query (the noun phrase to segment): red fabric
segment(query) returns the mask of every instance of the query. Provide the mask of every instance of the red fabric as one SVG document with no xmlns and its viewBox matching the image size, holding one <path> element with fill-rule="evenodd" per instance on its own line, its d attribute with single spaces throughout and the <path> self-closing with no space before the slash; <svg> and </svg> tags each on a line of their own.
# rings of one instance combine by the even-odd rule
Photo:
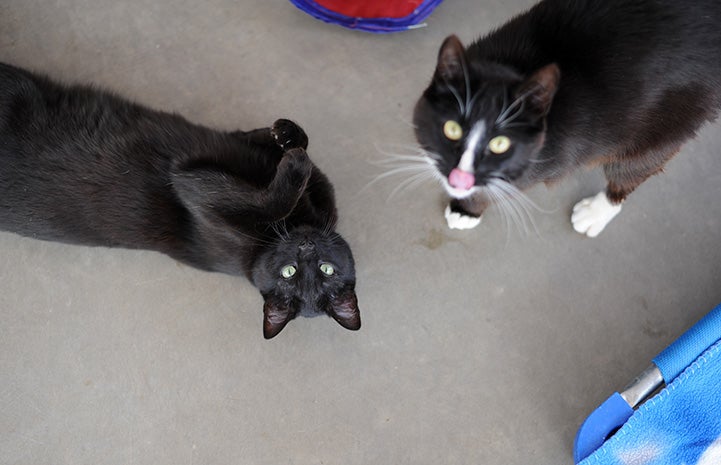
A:
<svg viewBox="0 0 721 465">
<path fill-rule="evenodd" d="M 350 17 L 369 18 L 402 18 L 411 14 L 420 5 L 424 0 L 321 0 L 315 0 L 316 3 L 327 9 Z"/>
</svg>

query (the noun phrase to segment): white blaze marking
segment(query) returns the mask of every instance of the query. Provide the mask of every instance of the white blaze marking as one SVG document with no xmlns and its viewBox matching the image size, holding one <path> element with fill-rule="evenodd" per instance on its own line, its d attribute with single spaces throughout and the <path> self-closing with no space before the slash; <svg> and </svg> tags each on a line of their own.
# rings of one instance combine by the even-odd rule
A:
<svg viewBox="0 0 721 465">
<path fill-rule="evenodd" d="M 468 173 L 474 173 L 474 162 L 476 149 L 485 134 L 485 121 L 480 121 L 473 126 L 467 139 L 466 140 L 466 148 L 461 157 L 458 167 L 459 169 Z"/>
</svg>

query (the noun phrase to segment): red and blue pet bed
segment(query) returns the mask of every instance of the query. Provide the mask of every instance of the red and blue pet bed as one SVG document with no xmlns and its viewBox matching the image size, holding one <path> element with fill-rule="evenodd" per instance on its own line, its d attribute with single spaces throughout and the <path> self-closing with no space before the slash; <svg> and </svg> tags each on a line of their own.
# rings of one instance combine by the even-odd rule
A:
<svg viewBox="0 0 721 465">
<path fill-rule="evenodd" d="M 386 33 L 402 31 L 418 27 L 423 20 L 427 18 L 443 0 L 289 0 L 298 8 L 316 18 L 329 23 L 340 25 L 347 28 L 377 33 Z"/>
</svg>

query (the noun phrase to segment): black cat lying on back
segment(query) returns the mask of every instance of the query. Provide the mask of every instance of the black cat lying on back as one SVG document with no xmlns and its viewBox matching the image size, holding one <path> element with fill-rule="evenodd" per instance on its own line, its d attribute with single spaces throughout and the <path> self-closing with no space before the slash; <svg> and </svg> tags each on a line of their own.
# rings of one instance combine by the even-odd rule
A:
<svg viewBox="0 0 721 465">
<path fill-rule="evenodd" d="M 438 177 L 452 198 L 445 214 L 450 228 L 467 229 L 478 225 L 485 208 L 494 201 L 517 213 L 524 208 L 508 204 L 521 196 L 520 191 L 537 183 L 557 180 L 581 165 L 602 164 L 608 182 L 605 191 L 576 204 L 572 218 L 575 230 L 594 238 L 620 210 L 622 203 L 630 193 L 668 161 L 705 121 L 715 118 L 721 102 L 721 2 L 710 0 L 683 2 L 675 0 L 545 0 L 466 48 L 452 35 L 441 47 L 434 78 L 419 101 L 414 114 L 417 137 Z"/>
<path fill-rule="evenodd" d="M 264 296 L 264 337 L 273 338 L 297 315 L 327 314 L 347 329 L 358 330 L 361 324 L 355 291 L 354 261 L 349 246 L 334 230 L 337 218 L 332 186 L 306 155 L 307 137 L 297 125 L 287 120 L 277 120 L 272 127 L 248 132 L 221 132 L 194 125 L 179 116 L 147 109 L 107 93 L 81 86 L 66 87 L 16 67 L 0 64 L 0 228 L 32 238 L 88 245 L 156 250 L 199 269 L 247 276 Z"/>
</svg>

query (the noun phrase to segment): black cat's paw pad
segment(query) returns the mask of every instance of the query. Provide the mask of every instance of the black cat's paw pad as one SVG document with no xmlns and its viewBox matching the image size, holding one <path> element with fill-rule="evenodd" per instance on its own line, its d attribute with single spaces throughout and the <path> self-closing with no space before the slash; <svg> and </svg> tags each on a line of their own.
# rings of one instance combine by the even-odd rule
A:
<svg viewBox="0 0 721 465">
<path fill-rule="evenodd" d="M 304 131 L 295 123 L 286 119 L 280 119 L 275 122 L 271 128 L 271 133 L 278 145 L 285 151 L 295 148 L 299 148 L 306 149 L 308 145 L 308 138 Z"/>
<path fill-rule="evenodd" d="M 310 178 L 313 166 L 305 150 L 299 148 L 295 148 L 288 151 L 283 158 L 278 170 L 284 172 L 289 184 L 300 187 L 304 186 L 307 181 Z"/>
</svg>

